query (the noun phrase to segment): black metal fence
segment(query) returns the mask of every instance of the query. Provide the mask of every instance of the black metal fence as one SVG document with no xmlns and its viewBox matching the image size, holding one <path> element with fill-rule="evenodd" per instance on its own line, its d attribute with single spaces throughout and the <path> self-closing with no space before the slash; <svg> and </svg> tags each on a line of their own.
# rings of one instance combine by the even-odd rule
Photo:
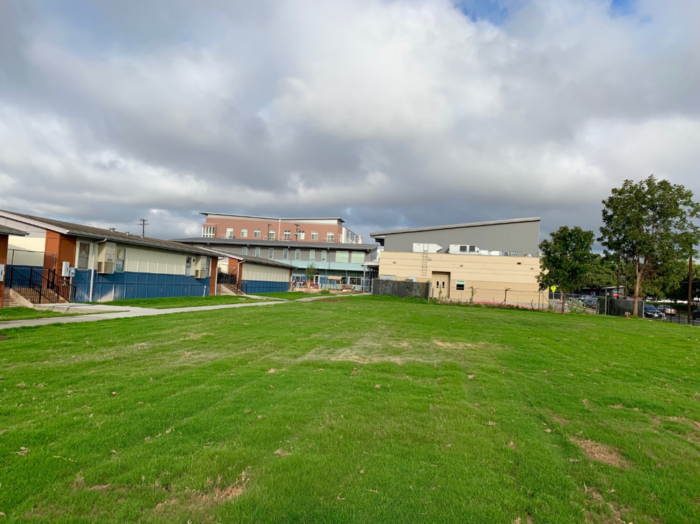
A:
<svg viewBox="0 0 700 524">
<path fill-rule="evenodd" d="M 430 282 L 398 281 L 378 279 L 373 280 L 372 295 L 389 295 L 401 298 L 406 298 L 411 297 L 428 299 L 430 291 Z"/>
<path fill-rule="evenodd" d="M 633 316 L 634 308 L 634 300 L 630 300 L 608 297 L 598 297 L 596 300 L 596 313 L 605 315 L 625 317 L 626 316 Z M 642 300 L 638 300 L 638 310 L 637 317 L 644 318 L 644 308 L 645 302 Z"/>
<path fill-rule="evenodd" d="M 33 304 L 52 303 L 57 303 L 63 300 L 66 302 L 71 302 L 75 295 L 75 288 L 68 279 L 56 274 L 55 270 L 49 269 L 38 270 L 30 268 L 21 268 L 11 267 L 6 279 L 6 287 L 14 290 L 19 293 Z"/>
</svg>

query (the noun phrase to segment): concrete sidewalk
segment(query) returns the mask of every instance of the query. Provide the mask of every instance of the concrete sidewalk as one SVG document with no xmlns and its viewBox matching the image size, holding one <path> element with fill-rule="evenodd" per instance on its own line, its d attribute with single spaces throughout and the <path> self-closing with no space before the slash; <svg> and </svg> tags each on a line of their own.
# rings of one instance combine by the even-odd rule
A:
<svg viewBox="0 0 700 524">
<path fill-rule="evenodd" d="M 64 324 L 86 322 L 94 322 L 104 320 L 164 315 L 178 313 L 195 312 L 246 307 L 271 306 L 277 304 L 287 304 L 297 302 L 308 302 L 330 297 L 325 295 L 291 301 L 280 299 L 272 301 L 222 305 L 190 307 L 167 309 L 155 309 L 131 307 L 83 304 L 72 304 L 62 306 L 68 312 L 78 312 L 82 313 L 74 316 L 41 318 L 0 322 L 0 330 L 22 327 L 29 327 L 56 324 Z M 41 307 L 35 309 L 53 310 L 49 307 Z M 250 295 L 250 298 L 264 298 Z M 344 295 L 347 296 L 363 296 L 361 295 Z"/>
</svg>

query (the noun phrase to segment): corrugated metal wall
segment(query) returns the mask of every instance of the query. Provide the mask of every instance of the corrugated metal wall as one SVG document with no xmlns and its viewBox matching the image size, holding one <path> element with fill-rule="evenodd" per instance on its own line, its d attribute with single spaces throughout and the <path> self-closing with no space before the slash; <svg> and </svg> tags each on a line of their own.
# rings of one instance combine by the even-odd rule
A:
<svg viewBox="0 0 700 524">
<path fill-rule="evenodd" d="M 480 226 L 417 232 L 410 232 L 387 235 L 385 241 L 385 251 L 398 252 L 412 252 L 414 243 L 432 243 L 440 245 L 443 249 L 447 250 L 450 244 L 461 244 L 474 245 L 481 249 L 492 251 L 519 251 L 522 255 L 530 254 L 537 257 L 538 252 L 540 221 Z"/>
</svg>

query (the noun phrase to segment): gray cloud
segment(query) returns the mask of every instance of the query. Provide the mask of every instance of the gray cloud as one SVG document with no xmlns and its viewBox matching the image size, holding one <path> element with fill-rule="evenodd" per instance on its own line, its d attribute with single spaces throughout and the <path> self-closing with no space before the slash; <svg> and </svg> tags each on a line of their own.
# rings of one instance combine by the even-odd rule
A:
<svg viewBox="0 0 700 524">
<path fill-rule="evenodd" d="M 694 29 L 700 22 L 700 5 L 692 0 L 640 0 L 631 12 L 620 16 L 604 0 L 511 0 L 487 3 L 499 25 L 468 15 L 446 0 L 367 0 L 250 2 L 157 0 L 147 3 L 133 1 L 61 2 L 15 0 L 0 5 L 0 206 L 127 229 L 142 215 L 151 218 L 151 233 L 166 236 L 196 234 L 200 210 L 288 215 L 343 215 L 360 234 L 372 229 L 540 215 L 546 232 L 565 224 L 598 227 L 601 199 L 626 178 L 639 179 L 653 173 L 700 192 L 697 174 L 700 132 L 700 37 Z M 461 2 L 471 10 L 479 2 Z"/>
</svg>

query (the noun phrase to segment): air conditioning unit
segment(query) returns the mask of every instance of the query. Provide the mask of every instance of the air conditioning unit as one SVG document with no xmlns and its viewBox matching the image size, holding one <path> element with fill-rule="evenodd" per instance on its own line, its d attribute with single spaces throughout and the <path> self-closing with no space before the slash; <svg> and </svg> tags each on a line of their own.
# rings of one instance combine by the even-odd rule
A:
<svg viewBox="0 0 700 524">
<path fill-rule="evenodd" d="M 451 244 L 448 252 L 451 254 L 478 254 L 480 250 L 478 247 L 470 245 L 463 245 Z"/>
<path fill-rule="evenodd" d="M 209 270 L 210 258 L 207 256 L 195 256 L 194 273 L 195 279 L 201 279 L 210 277 Z"/>
<path fill-rule="evenodd" d="M 418 253 L 438 253 L 442 248 L 439 244 L 421 243 L 413 243 L 413 252 Z"/>
<path fill-rule="evenodd" d="M 101 274 L 113 274 L 115 269 L 116 253 L 117 252 L 116 243 L 112 242 L 98 243 L 97 264 L 97 272 Z"/>
<path fill-rule="evenodd" d="M 503 254 L 503 252 L 501 251 L 490 251 L 489 255 L 490 254 L 492 256 L 502 256 Z"/>
</svg>

